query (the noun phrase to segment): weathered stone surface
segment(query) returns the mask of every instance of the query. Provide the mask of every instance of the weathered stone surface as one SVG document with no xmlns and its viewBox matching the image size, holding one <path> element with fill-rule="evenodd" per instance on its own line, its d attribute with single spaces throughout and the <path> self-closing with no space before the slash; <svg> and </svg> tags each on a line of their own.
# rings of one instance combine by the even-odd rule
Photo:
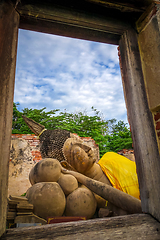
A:
<svg viewBox="0 0 160 240">
<path fill-rule="evenodd" d="M 21 215 L 16 217 L 14 222 L 17 223 L 38 223 L 47 224 L 47 221 L 44 219 L 37 216 L 33 214 L 29 215 L 25 215 L 21 216 Z"/>
<path fill-rule="evenodd" d="M 145 29 L 139 33 L 139 37 L 138 41 L 141 55 L 142 67 L 143 72 L 144 76 L 145 85 L 147 94 L 149 107 L 152 112 L 159 110 L 160 110 L 160 99 L 159 95 L 160 91 L 160 67 L 159 69 L 160 61 L 160 44 L 159 46 L 160 40 L 160 8 L 157 4 L 156 9 L 156 14 L 153 15 L 151 20 L 146 24 Z"/>
<path fill-rule="evenodd" d="M 32 161 L 33 159 L 31 152 L 31 149 L 29 144 L 26 140 L 19 138 L 21 139 L 17 138 L 12 138 L 11 142 L 10 155 L 11 160 L 14 165 L 19 164 L 17 163 L 22 163 L 24 161 Z"/>
<path fill-rule="evenodd" d="M 98 144 L 96 144 L 94 140 L 92 138 L 88 137 L 81 137 L 81 138 L 84 142 L 86 144 L 92 148 L 97 160 L 95 161 L 98 162 L 100 158 L 99 148 Z"/>
<path fill-rule="evenodd" d="M 65 194 L 66 195 L 70 194 L 71 193 L 76 189 L 78 188 L 78 183 L 77 179 L 73 176 L 68 174 L 64 175 L 66 174 L 61 174 L 60 178 L 58 179 L 58 183 L 61 187 L 63 191 Z"/>
<path fill-rule="evenodd" d="M 48 217 L 61 216 L 62 216 L 65 209 L 66 203 L 65 195 L 64 194 L 60 186 L 57 182 L 40 182 L 42 183 L 37 183 L 33 185 L 33 186 L 29 188 L 26 194 L 26 196 L 28 199 L 29 203 L 33 204 L 34 208 L 34 213 L 38 216 L 47 220 Z"/>
<path fill-rule="evenodd" d="M 79 240 L 112 240 L 152 240 L 150 239 L 156 240 L 160 240 L 160 223 L 153 218 L 149 215 L 145 214 L 132 214 L 134 215 L 129 215 L 110 218 L 105 218 L 83 221 L 68 222 L 70 223 L 47 224 L 42 226 L 34 227 L 30 227 L 11 229 L 7 230 L 2 239 L 5 240 L 25 240 L 23 239 L 32 240 L 41 239 L 46 240 L 50 239 L 59 240 L 72 240 L 70 239 Z"/>
<path fill-rule="evenodd" d="M 20 195 L 26 192 L 27 190 L 31 185 L 29 181 L 29 174 L 35 163 L 33 160 L 29 143 L 25 140 L 23 139 L 13 138 L 11 141 L 10 157 L 9 170 L 9 180 L 8 191 L 8 195 Z"/>
<path fill-rule="evenodd" d="M 123 149 L 119 151 L 118 150 L 118 154 L 119 154 L 129 159 L 130 159 L 130 160 L 135 162 L 135 158 L 134 151 L 133 149 Z"/>
<path fill-rule="evenodd" d="M 112 216 L 112 211 L 109 211 L 109 209 L 101 208 L 100 207 L 98 214 L 99 218 L 110 217 Z"/>
<path fill-rule="evenodd" d="M 133 153 L 128 154 L 128 153 L 124 154 L 120 154 L 122 155 L 130 160 L 135 162 L 135 157 Z"/>
<path fill-rule="evenodd" d="M 20 17 L 18 13 L 15 9 L 13 5 L 7 1 L 0 1 L 0 237 L 6 228 L 7 201 L 8 185 L 8 170 L 9 152 L 11 135 L 12 123 L 13 100 L 14 90 L 15 75 L 17 46 L 19 21 Z"/>
<path fill-rule="evenodd" d="M 57 159 L 48 158 L 44 158 L 44 159 L 38 162 L 32 169 L 29 175 L 29 179 L 32 185 L 39 182 L 57 182 L 61 174 L 61 165 Z"/>
<path fill-rule="evenodd" d="M 96 200 L 93 194 L 89 189 L 84 186 L 81 186 L 75 190 L 70 194 L 67 196 L 66 203 L 65 215 L 68 216 L 79 216 L 86 217 L 86 219 L 88 219 L 92 218 L 96 210 L 97 204 Z"/>
</svg>

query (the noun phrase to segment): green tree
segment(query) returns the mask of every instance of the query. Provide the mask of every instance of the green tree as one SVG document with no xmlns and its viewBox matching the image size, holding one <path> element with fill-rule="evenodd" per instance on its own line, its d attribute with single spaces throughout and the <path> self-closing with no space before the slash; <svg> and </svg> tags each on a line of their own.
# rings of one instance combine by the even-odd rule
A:
<svg viewBox="0 0 160 240">
<path fill-rule="evenodd" d="M 112 120 L 111 131 L 111 133 L 112 134 L 108 135 L 108 147 L 111 151 L 118 152 L 119 150 L 126 149 L 131 149 L 132 147 L 132 139 L 130 130 L 127 128 L 127 124 L 122 121 L 121 120 L 116 123 L 116 122 L 115 118 L 113 122 Z"/>
<path fill-rule="evenodd" d="M 18 111 L 17 106 L 18 108 L 19 103 L 13 103 L 13 110 L 12 125 L 12 133 L 19 133 L 19 130 L 21 126 L 20 121 L 22 114 L 22 113 Z"/>
<path fill-rule="evenodd" d="M 45 112 L 46 107 L 39 110 L 37 109 L 32 109 L 24 108 L 21 113 L 18 109 L 19 103 L 14 103 L 13 106 L 13 111 L 12 128 L 12 133 L 14 134 L 18 133 L 19 134 L 28 134 L 32 133 L 32 132 L 23 120 L 22 115 L 28 116 L 26 117 L 30 118 L 43 125 L 45 125 L 44 123 L 48 120 L 49 120 L 51 116 L 55 114 L 58 110 L 52 110 L 48 112 Z"/>
<path fill-rule="evenodd" d="M 73 133 L 77 133 L 81 137 L 92 137 L 99 146 L 100 152 L 100 157 L 108 151 L 112 151 L 116 152 L 124 148 L 131 148 L 132 142 L 131 134 L 125 123 L 122 121 L 116 121 L 116 119 L 106 120 L 101 116 L 99 111 L 92 106 L 92 112 L 93 112 L 92 116 L 88 116 L 86 112 L 71 113 L 65 112 L 67 111 L 62 112 L 58 109 L 45 112 L 46 108 L 39 109 L 32 109 L 24 108 L 21 113 L 17 108 L 20 104 L 14 103 L 13 108 L 13 116 L 12 133 L 19 133 L 23 134 L 32 133 L 31 131 L 25 123 L 22 117 L 24 115 L 30 118 L 43 125 L 48 129 L 54 129 L 58 128 L 62 129 L 67 130 Z"/>
</svg>

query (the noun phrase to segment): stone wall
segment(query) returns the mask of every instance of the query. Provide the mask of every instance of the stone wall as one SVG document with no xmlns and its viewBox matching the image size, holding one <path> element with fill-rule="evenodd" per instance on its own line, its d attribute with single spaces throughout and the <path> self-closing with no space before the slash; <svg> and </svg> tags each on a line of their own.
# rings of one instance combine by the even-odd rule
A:
<svg viewBox="0 0 160 240">
<path fill-rule="evenodd" d="M 29 180 L 29 175 L 30 171 L 36 162 L 34 161 L 33 160 L 32 150 L 30 146 L 29 142 L 22 138 L 16 138 L 12 137 L 11 142 L 10 156 L 9 169 L 9 174 L 8 191 L 8 195 L 21 195 L 26 192 L 27 189 L 31 186 Z"/>
<path fill-rule="evenodd" d="M 12 138 L 20 138 L 25 140 L 29 143 L 31 150 L 31 152 L 33 159 L 31 160 L 36 161 L 42 160 L 42 159 L 39 147 L 39 139 L 36 138 L 38 137 L 33 134 L 12 134 Z"/>
<path fill-rule="evenodd" d="M 159 152 L 160 150 L 160 111 L 158 111 L 154 113 L 155 128 L 156 130 L 158 140 L 159 144 Z"/>
<path fill-rule="evenodd" d="M 134 150 L 132 149 L 123 149 L 117 153 L 119 154 L 129 159 L 130 159 L 130 160 L 135 162 Z"/>
</svg>

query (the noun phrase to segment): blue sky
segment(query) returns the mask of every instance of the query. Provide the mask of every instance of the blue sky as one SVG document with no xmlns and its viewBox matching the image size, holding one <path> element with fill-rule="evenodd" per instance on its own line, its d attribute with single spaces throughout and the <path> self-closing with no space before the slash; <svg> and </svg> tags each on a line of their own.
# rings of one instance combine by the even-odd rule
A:
<svg viewBox="0 0 160 240">
<path fill-rule="evenodd" d="M 69 38 L 46 34 L 23 30 L 19 30 L 18 51 L 17 60 L 14 102 L 19 102 L 20 106 L 19 110 L 26 108 L 35 108 L 39 109 L 43 107 L 47 108 L 46 110 L 60 109 L 62 112 L 64 109 L 68 112 L 74 113 L 78 111 L 87 111 L 88 114 L 91 114 L 91 107 L 93 106 L 102 113 L 105 119 L 110 119 L 114 118 L 127 122 L 126 108 L 124 100 L 121 77 L 120 73 L 117 46 Z"/>
</svg>

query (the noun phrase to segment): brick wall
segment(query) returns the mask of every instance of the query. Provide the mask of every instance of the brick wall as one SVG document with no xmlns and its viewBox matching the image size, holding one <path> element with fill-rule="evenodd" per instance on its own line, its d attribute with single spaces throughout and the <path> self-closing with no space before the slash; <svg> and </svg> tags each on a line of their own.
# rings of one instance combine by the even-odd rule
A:
<svg viewBox="0 0 160 240">
<path fill-rule="evenodd" d="M 157 135 L 159 147 L 159 153 L 160 151 L 160 111 L 158 111 L 152 115 L 154 115 L 154 117 L 155 127 Z"/>
<path fill-rule="evenodd" d="M 157 135 L 160 141 L 160 110 L 158 113 L 157 111 L 154 115 L 155 124 L 156 126 L 155 125 L 156 129 Z"/>
<path fill-rule="evenodd" d="M 20 138 L 24 139 L 30 144 L 32 156 L 33 156 L 33 161 L 37 161 L 42 160 L 41 154 L 39 148 L 39 139 L 36 138 L 38 137 L 33 134 L 12 134 L 12 138 Z"/>
<path fill-rule="evenodd" d="M 134 150 L 132 149 L 123 149 L 119 151 L 118 150 L 118 154 L 122 155 L 122 156 L 126 157 L 132 161 L 135 161 Z"/>
</svg>

